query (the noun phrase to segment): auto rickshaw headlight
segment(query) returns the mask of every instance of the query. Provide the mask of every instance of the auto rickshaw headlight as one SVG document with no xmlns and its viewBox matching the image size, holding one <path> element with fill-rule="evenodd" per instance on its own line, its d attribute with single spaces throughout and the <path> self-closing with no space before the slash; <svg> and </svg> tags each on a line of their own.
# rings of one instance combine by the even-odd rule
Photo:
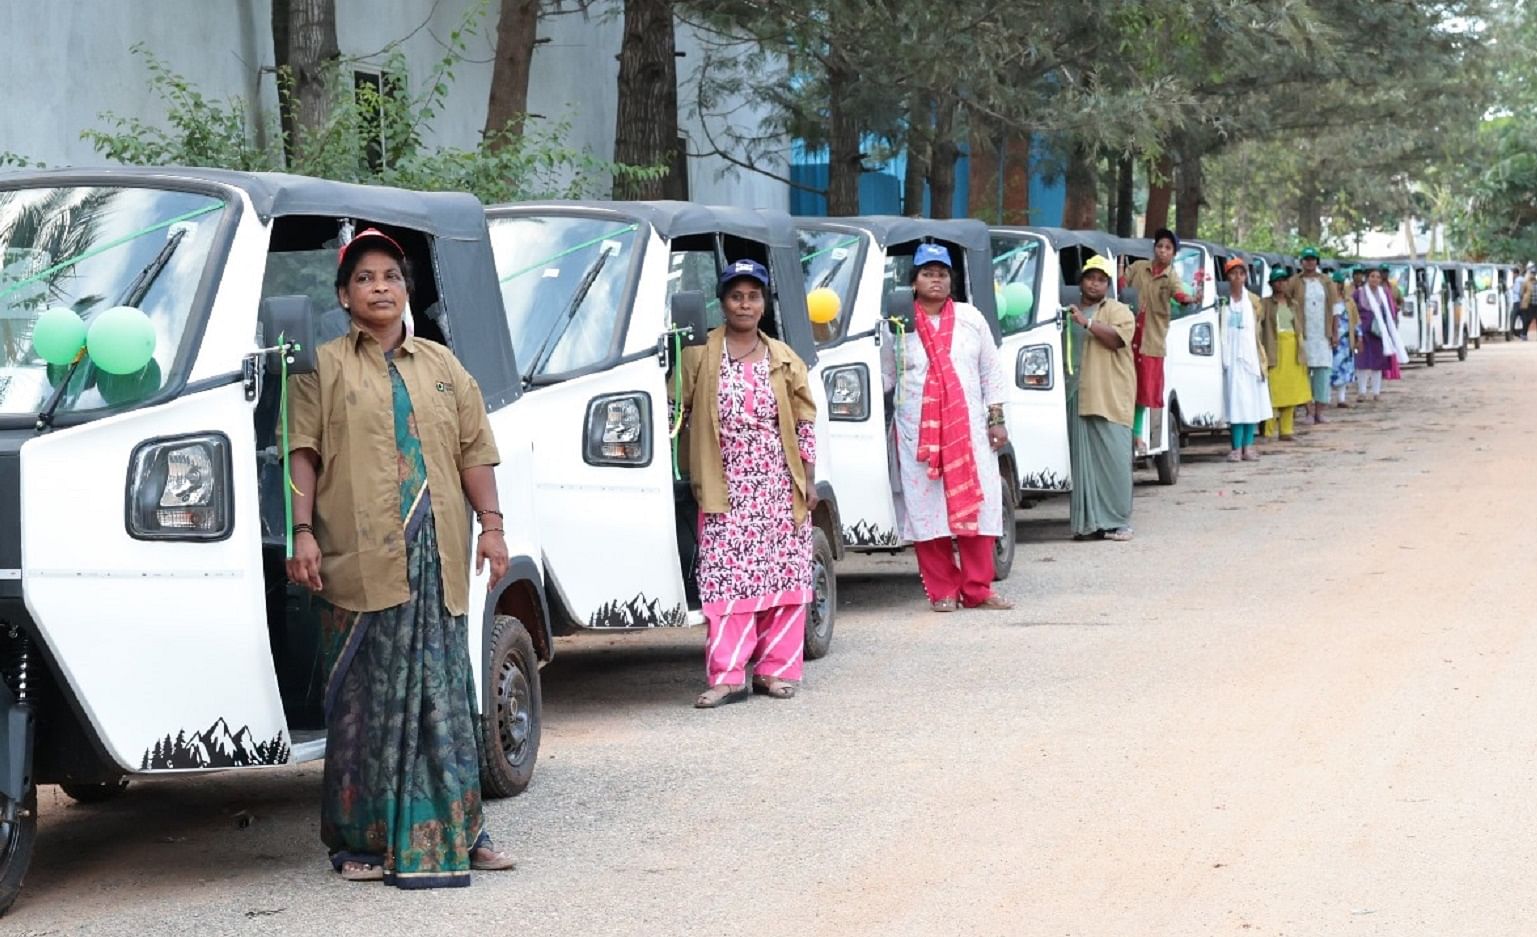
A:
<svg viewBox="0 0 1537 937">
<path fill-rule="evenodd" d="M 1208 323 L 1197 323 L 1191 331 L 1189 342 L 1189 350 L 1192 355 L 1205 356 L 1213 356 L 1215 351 L 1212 325 Z"/>
<path fill-rule="evenodd" d="M 1030 345 L 1021 349 L 1016 360 L 1016 385 L 1022 389 L 1030 389 L 1051 390 L 1053 382 L 1051 346 L 1045 345 Z"/>
<path fill-rule="evenodd" d="M 862 421 L 868 419 L 870 413 L 869 390 L 869 371 L 865 364 L 856 364 L 829 369 L 823 376 L 824 387 L 828 398 L 829 418 L 835 421 Z"/>
<path fill-rule="evenodd" d="M 650 404 L 648 395 L 636 392 L 595 397 L 589 404 L 584 433 L 584 459 L 591 465 L 647 466 L 651 460 Z"/>
<path fill-rule="evenodd" d="M 201 434 L 146 441 L 136 448 L 130 463 L 127 493 L 127 529 L 132 538 L 144 540 L 220 540 L 230 535 L 232 523 L 232 484 L 228 438 L 221 434 Z"/>
</svg>

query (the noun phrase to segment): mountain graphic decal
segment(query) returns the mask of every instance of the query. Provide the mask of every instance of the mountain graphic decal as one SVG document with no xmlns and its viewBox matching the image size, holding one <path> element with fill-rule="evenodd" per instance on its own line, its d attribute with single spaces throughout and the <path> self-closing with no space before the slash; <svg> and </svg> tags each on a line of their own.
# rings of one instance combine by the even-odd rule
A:
<svg viewBox="0 0 1537 937">
<path fill-rule="evenodd" d="M 233 732 L 224 718 L 220 717 L 207 729 L 190 735 L 183 729 L 173 737 L 169 734 L 145 751 L 141 763 L 141 770 L 198 769 L 280 765 L 289 762 L 291 752 L 283 731 L 267 741 L 257 741 L 247 725 Z"/>
</svg>

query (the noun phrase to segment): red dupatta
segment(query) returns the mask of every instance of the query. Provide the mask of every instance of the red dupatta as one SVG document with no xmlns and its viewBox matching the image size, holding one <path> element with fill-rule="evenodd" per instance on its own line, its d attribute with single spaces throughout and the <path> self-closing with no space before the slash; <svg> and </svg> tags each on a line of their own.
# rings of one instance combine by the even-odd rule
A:
<svg viewBox="0 0 1537 937">
<path fill-rule="evenodd" d="M 947 299 L 941 310 L 937 329 L 923 309 L 915 303 L 917 331 L 928 360 L 921 407 L 917 446 L 917 459 L 926 464 L 929 478 L 943 480 L 950 529 L 954 536 L 975 535 L 979 532 L 979 515 L 983 499 L 972 445 L 970 421 L 964 392 L 950 357 L 956 315 L 953 300 Z"/>
</svg>

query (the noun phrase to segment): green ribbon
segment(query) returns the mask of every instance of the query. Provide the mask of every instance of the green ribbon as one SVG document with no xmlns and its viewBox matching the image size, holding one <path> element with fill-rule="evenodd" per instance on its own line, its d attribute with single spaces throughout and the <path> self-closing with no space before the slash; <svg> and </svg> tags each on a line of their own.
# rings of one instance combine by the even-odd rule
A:
<svg viewBox="0 0 1537 937">
<path fill-rule="evenodd" d="M 892 317 L 889 321 L 894 328 L 896 335 L 894 343 L 894 355 L 897 377 L 894 390 L 894 405 L 900 405 L 904 400 L 902 375 L 905 371 L 905 324 L 900 318 Z"/>
<path fill-rule="evenodd" d="M 292 495 L 295 490 L 291 474 L 291 459 L 289 445 L 287 346 L 284 334 L 280 334 L 278 338 L 280 365 L 280 387 L 279 416 L 281 431 L 282 460 L 284 480 L 284 497 L 286 548 L 286 558 L 293 559 L 293 514 Z"/>
<path fill-rule="evenodd" d="M 673 349 L 674 399 L 670 429 L 674 481 L 680 481 L 682 477 L 680 467 L 679 450 L 680 436 L 683 423 L 683 409 L 682 342 L 681 331 L 674 327 L 672 331 Z"/>
<path fill-rule="evenodd" d="M 38 273 L 17 282 L 0 291 L 0 300 L 22 287 L 42 280 L 54 274 L 150 233 L 167 228 L 175 224 L 198 217 L 224 208 L 222 201 L 191 211 L 109 241 L 104 244 L 55 264 Z"/>
<path fill-rule="evenodd" d="M 856 235 L 850 237 L 845 240 L 822 249 L 803 256 L 800 262 L 805 263 L 827 253 L 854 245 L 860 242 L 860 236 Z"/>
<path fill-rule="evenodd" d="M 1073 323 L 1071 317 L 1071 309 L 1063 306 L 1058 315 L 1066 314 L 1064 321 L 1064 337 L 1065 347 L 1064 354 L 1066 371 L 1069 377 L 1073 376 L 1076 372 L 1074 365 L 1073 348 Z"/>
<path fill-rule="evenodd" d="M 1000 255 L 993 257 L 992 262 L 995 264 L 1005 261 L 1019 254 L 1033 252 L 1039 249 L 1039 245 L 1034 243 L 1027 243 L 1006 252 Z"/>
<path fill-rule="evenodd" d="M 639 224 L 632 224 L 622 229 L 604 234 L 573 246 L 545 259 L 521 269 L 512 272 L 501 278 L 499 282 L 504 284 L 520 276 L 547 266 L 547 265 L 579 251 L 637 230 Z"/>
</svg>

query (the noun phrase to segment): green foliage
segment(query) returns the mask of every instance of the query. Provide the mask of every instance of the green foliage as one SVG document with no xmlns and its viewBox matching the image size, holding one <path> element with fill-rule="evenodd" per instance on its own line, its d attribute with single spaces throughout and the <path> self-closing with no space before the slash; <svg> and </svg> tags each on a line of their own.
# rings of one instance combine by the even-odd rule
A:
<svg viewBox="0 0 1537 937">
<path fill-rule="evenodd" d="M 330 108 L 324 126 L 299 129 L 287 140 L 277 113 L 251 113 L 239 99 L 210 99 L 143 45 L 132 49 L 146 64 L 150 89 L 168 113 L 164 124 L 109 114 L 100 115 L 105 126 L 82 133 L 102 155 L 125 164 L 205 166 L 253 171 L 282 171 L 342 181 L 391 185 L 409 189 L 467 191 L 490 203 L 553 197 L 590 197 L 608 192 L 614 177 L 656 178 L 664 169 L 614 164 L 564 142 L 570 133 L 567 121 L 524 121 L 469 148 L 430 145 L 425 140 L 435 119 L 444 111 L 472 24 L 468 19 L 447 38 L 445 55 L 412 92 L 401 86 L 410 84 L 405 60 L 398 48 L 385 50 L 382 73 L 399 81 L 395 88 L 354 87 L 346 62 L 334 65 L 326 79 Z M 292 95 L 291 75 L 279 74 L 279 92 L 285 99 Z"/>
</svg>

